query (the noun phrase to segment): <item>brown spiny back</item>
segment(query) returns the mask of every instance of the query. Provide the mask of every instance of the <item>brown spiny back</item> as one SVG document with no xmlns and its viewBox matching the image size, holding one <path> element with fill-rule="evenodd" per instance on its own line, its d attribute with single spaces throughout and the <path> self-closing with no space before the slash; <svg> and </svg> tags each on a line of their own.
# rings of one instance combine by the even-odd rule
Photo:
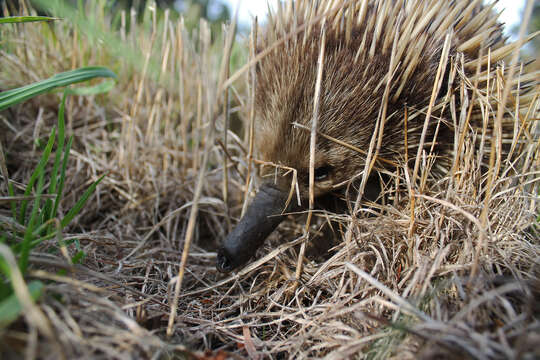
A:
<svg viewBox="0 0 540 360">
<path fill-rule="evenodd" d="M 318 132 L 366 151 L 380 114 L 385 88 L 388 93 L 387 111 L 379 156 L 391 161 L 401 159 L 404 153 L 405 109 L 411 118 L 406 127 L 409 147 L 413 148 L 417 144 L 425 117 L 417 115 L 425 110 L 431 96 L 445 38 L 449 34 L 451 41 L 450 56 L 456 58 L 463 53 L 464 69 L 472 74 L 480 61 L 483 70 L 488 58 L 479 56 L 481 48 L 491 48 L 491 64 L 508 54 L 496 14 L 491 8 L 482 5 L 482 0 L 374 0 L 340 1 L 325 0 L 315 1 L 300 0 L 295 2 L 289 1 L 284 7 L 278 2 L 276 13 L 270 15 L 259 36 L 258 51 L 262 51 L 281 41 L 257 66 L 256 109 L 258 119 L 255 134 L 259 155 L 262 159 L 298 169 L 299 174 L 306 174 L 309 161 L 309 130 L 312 119 L 317 63 L 321 45 L 321 33 L 324 28 L 326 34 L 324 63 L 319 112 Z M 317 139 L 315 166 L 330 166 L 335 170 L 333 183 L 344 181 L 360 171 L 364 163 L 364 157 L 357 152 L 319 135 Z M 451 144 L 453 140 L 443 134 L 436 141 Z M 440 91 L 446 95 L 447 80 Z"/>
</svg>

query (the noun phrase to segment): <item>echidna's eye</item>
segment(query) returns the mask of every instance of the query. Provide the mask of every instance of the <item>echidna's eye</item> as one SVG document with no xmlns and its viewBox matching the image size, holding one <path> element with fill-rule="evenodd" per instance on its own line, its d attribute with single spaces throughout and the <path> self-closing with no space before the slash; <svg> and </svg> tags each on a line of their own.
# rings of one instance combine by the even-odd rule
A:
<svg viewBox="0 0 540 360">
<path fill-rule="evenodd" d="M 333 167 L 326 165 L 324 166 L 323 166 L 316 168 L 314 172 L 315 180 L 316 181 L 322 181 L 326 180 L 329 176 L 330 173 Z"/>
</svg>

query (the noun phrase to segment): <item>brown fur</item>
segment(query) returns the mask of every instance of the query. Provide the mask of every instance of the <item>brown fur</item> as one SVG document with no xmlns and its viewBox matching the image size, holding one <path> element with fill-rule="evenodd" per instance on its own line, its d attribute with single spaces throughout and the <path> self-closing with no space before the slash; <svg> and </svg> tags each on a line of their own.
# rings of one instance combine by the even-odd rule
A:
<svg viewBox="0 0 540 360">
<path fill-rule="evenodd" d="M 416 0 L 407 2 L 387 0 L 370 1 L 362 22 L 357 24 L 363 1 L 351 1 L 349 6 L 337 13 L 332 8 L 324 13 L 329 1 L 323 1 L 311 14 L 305 15 L 307 7 L 311 6 L 309 1 L 297 1 L 295 11 L 280 10 L 263 31 L 259 46 L 260 52 L 285 34 L 293 33 L 303 24 L 307 24 L 321 14 L 325 14 L 326 43 L 319 113 L 318 132 L 345 142 L 363 150 L 368 148 L 381 107 L 395 36 L 399 63 L 391 82 L 384 134 L 379 156 L 397 162 L 403 159 L 404 149 L 405 109 L 410 115 L 425 108 L 430 99 L 445 37 L 451 27 L 453 34 L 450 56 L 457 56 L 457 50 L 463 42 L 482 32 L 493 49 L 500 47 L 503 43 L 494 13 L 483 8 L 480 1 L 465 0 L 449 1 Z M 263 160 L 296 168 L 302 196 L 306 197 L 309 163 L 310 131 L 292 126 L 294 122 L 311 128 L 318 55 L 321 44 L 321 21 L 294 35 L 261 60 L 257 67 L 256 110 L 258 119 L 255 133 L 259 156 Z M 331 170 L 327 179 L 315 183 L 315 192 L 318 196 L 329 191 L 333 185 L 346 181 L 363 169 L 365 156 L 325 138 L 317 136 L 315 168 L 326 166 Z M 414 157 L 425 116 L 418 116 L 408 122 L 409 159 Z M 451 147 L 453 140 L 449 131 L 438 136 L 439 147 Z M 406 31 L 406 18 L 415 26 L 426 19 L 426 24 L 414 37 L 409 34 L 415 30 Z M 475 59 L 478 55 L 478 46 L 467 49 L 466 59 Z M 486 18 L 475 25 L 464 19 L 476 19 L 481 13 Z M 431 145 L 433 129 L 437 121 L 433 119 L 427 143 Z M 440 29 L 447 19 L 452 24 L 448 29 Z M 382 21 L 380 35 L 376 35 L 378 21 Z M 440 6 L 439 11 L 429 12 L 435 6 Z M 354 24 L 347 29 L 347 20 Z M 441 91 L 446 94 L 446 83 Z M 401 30 L 406 34 L 395 34 Z M 351 38 L 347 43 L 347 32 Z"/>
</svg>

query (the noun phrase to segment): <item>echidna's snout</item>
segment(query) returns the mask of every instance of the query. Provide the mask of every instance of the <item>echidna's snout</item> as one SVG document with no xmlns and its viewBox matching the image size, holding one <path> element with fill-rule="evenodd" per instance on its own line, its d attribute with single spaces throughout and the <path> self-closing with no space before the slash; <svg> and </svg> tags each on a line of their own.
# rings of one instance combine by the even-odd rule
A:
<svg viewBox="0 0 540 360">
<path fill-rule="evenodd" d="M 285 209 L 288 193 L 279 189 L 272 184 L 266 183 L 261 186 L 253 201 L 240 221 L 231 233 L 227 236 L 218 252 L 216 266 L 217 270 L 224 273 L 229 272 L 247 263 L 268 236 L 279 224 L 285 217 L 282 213 L 289 211 L 292 205 Z"/>
</svg>

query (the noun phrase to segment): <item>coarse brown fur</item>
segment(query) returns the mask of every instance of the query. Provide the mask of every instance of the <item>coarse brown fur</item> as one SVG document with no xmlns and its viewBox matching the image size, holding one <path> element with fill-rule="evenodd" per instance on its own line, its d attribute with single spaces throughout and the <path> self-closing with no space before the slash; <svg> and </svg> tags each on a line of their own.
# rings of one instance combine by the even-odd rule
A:
<svg viewBox="0 0 540 360">
<path fill-rule="evenodd" d="M 321 31 L 323 26 L 326 34 L 324 63 L 317 132 L 367 151 L 381 112 L 387 80 L 392 72 L 382 142 L 378 152 L 380 158 L 396 163 L 404 159 L 405 129 L 407 129 L 408 159 L 414 160 L 425 116 L 409 116 L 409 122 L 405 124 L 405 113 L 425 112 L 432 93 L 446 34 L 451 34 L 450 56 L 456 59 L 459 55 L 457 49 L 466 41 L 481 33 L 486 34 L 482 46 L 490 46 L 493 51 L 503 45 L 500 26 L 496 21 L 495 13 L 481 5 L 481 1 L 399 1 L 368 1 L 362 17 L 364 1 L 351 1 L 345 6 L 328 4 L 340 2 L 322 1 L 312 10 L 308 1 L 299 1 L 288 9 L 280 9 L 263 31 L 259 43 L 260 52 L 286 34 L 294 34 L 262 59 L 257 68 L 256 106 L 257 116 L 255 142 L 262 160 L 297 169 L 301 196 L 306 198 L 309 164 L 310 132 L 312 118 L 318 56 L 321 44 Z M 316 142 L 315 168 L 328 170 L 328 176 L 321 181 L 315 181 L 315 196 L 326 193 L 337 184 L 343 184 L 364 169 L 365 155 L 318 135 Z M 432 136 L 439 119 L 432 117 L 424 146 L 429 147 L 435 140 L 438 144 L 438 150 L 448 150 L 453 144 L 452 131 L 444 131 L 448 124 L 441 124 L 437 139 Z M 480 46 L 473 46 L 464 50 L 465 62 L 478 57 Z M 449 64 L 446 70 L 446 81 L 438 94 L 447 94 Z M 324 25 L 320 21 L 310 24 L 319 14 L 324 14 Z M 390 70 L 392 56 L 396 57 L 394 63 L 399 65 Z M 484 17 L 474 25 L 473 19 Z M 348 19 L 351 24 L 347 30 Z"/>
</svg>

